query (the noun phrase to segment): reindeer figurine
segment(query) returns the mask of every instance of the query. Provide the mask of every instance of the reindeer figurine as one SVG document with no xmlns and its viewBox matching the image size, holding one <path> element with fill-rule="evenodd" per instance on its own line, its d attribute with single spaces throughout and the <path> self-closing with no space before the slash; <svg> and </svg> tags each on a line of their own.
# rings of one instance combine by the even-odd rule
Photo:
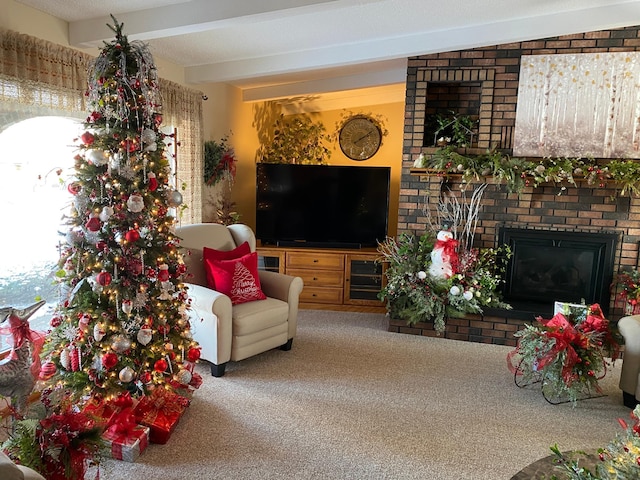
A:
<svg viewBox="0 0 640 480">
<path fill-rule="evenodd" d="M 29 396 L 34 386 L 40 370 L 40 360 L 39 355 L 45 340 L 44 334 L 30 329 L 28 320 L 46 301 L 39 301 L 38 303 L 23 309 L 16 309 L 12 307 L 7 307 L 0 309 L 0 334 L 11 334 L 13 343 L 10 355 L 0 362 L 0 395 L 10 397 L 12 406 L 18 414 L 23 415 L 26 411 Z M 9 326 L 4 326 L 7 322 Z"/>
</svg>

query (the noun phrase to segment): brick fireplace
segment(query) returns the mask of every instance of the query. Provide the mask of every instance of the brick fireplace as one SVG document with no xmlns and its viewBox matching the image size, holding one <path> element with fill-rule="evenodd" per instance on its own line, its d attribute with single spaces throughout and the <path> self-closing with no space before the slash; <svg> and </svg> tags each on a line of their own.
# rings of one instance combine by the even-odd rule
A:
<svg viewBox="0 0 640 480">
<path fill-rule="evenodd" d="M 408 63 L 403 156 L 398 232 L 420 234 L 425 231 L 428 221 L 423 209 L 433 209 L 437 205 L 443 179 L 437 176 L 413 175 L 411 170 L 414 160 L 433 143 L 433 134 L 429 130 L 429 118 L 434 114 L 452 110 L 476 117 L 479 121 L 475 147 L 483 149 L 496 147 L 510 154 L 515 120 L 521 55 L 640 51 L 640 26 L 621 29 L 593 32 L 452 52 L 412 57 Z M 638 245 L 640 241 L 640 198 L 617 195 L 615 184 L 609 183 L 602 187 L 581 183 L 563 190 L 551 184 L 536 188 L 528 187 L 521 194 L 509 193 L 503 184 L 489 185 L 483 197 L 475 239 L 477 247 L 492 247 L 498 244 L 502 227 L 554 232 L 578 232 L 583 234 L 610 235 L 616 239 L 611 256 L 612 266 L 608 276 L 621 270 L 636 267 L 638 263 Z M 518 315 L 508 311 L 490 311 L 483 315 L 448 320 L 445 337 L 462 340 L 510 345 L 515 345 L 513 334 L 535 318 L 534 314 Z M 432 325 L 428 323 L 408 327 L 405 323 L 391 320 L 389 330 L 399 332 L 435 336 Z M 448 186 L 460 196 L 460 188 L 472 189 L 474 185 L 461 185 L 459 179 L 452 178 Z M 623 313 L 611 303 L 608 318 L 616 321 Z M 556 300 L 564 298 L 549 298 L 550 305 Z"/>
</svg>

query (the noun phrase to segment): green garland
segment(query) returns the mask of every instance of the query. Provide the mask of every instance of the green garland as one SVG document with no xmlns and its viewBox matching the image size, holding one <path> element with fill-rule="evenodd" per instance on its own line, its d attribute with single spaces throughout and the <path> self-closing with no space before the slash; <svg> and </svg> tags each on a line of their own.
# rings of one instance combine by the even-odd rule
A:
<svg viewBox="0 0 640 480">
<path fill-rule="evenodd" d="M 448 146 L 436 150 L 430 157 L 421 153 L 414 167 L 435 170 L 444 175 L 451 174 L 461 175 L 463 182 L 480 181 L 492 176 L 496 182 L 505 183 L 509 193 L 519 193 L 526 187 L 536 187 L 546 183 L 556 184 L 563 191 L 569 186 L 577 186 L 577 180 L 583 180 L 590 186 L 606 187 L 609 182 L 614 182 L 622 195 L 627 194 L 640 195 L 640 161 L 618 159 L 600 163 L 592 158 L 546 158 L 536 161 L 509 156 L 496 150 L 491 150 L 479 155 L 466 155 L 461 153 L 453 146 Z"/>
</svg>

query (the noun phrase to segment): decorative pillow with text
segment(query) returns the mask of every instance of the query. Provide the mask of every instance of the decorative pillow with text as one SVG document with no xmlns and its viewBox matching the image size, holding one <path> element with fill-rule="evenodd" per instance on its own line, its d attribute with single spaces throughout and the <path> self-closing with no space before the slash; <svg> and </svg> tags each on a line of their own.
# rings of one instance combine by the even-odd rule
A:
<svg viewBox="0 0 640 480">
<path fill-rule="evenodd" d="M 246 241 L 232 250 L 219 250 L 206 247 L 203 247 L 203 261 L 205 265 L 205 270 L 207 274 L 207 282 L 210 288 L 217 290 L 215 286 L 215 279 L 210 274 L 210 270 L 206 264 L 207 260 L 214 261 L 234 260 L 249 254 L 251 253 L 249 243 Z"/>
<path fill-rule="evenodd" d="M 230 297 L 233 305 L 239 304 L 251 301 L 262 300 L 267 298 L 261 289 L 257 266 L 258 262 L 257 252 L 254 252 L 236 259 L 228 260 L 205 260 L 205 267 L 208 276 L 211 275 L 215 283 L 215 287 L 209 287 Z"/>
</svg>

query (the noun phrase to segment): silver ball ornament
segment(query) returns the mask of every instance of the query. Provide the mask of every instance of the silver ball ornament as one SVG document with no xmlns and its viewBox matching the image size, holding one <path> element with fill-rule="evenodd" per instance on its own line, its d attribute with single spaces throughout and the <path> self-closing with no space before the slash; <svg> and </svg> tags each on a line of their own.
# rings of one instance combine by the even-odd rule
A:
<svg viewBox="0 0 640 480">
<path fill-rule="evenodd" d="M 181 370 L 175 375 L 175 379 L 181 384 L 184 385 L 188 385 L 192 378 L 192 373 L 187 370 Z"/>
<path fill-rule="evenodd" d="M 126 337 L 127 336 L 121 335 L 116 335 L 113 339 L 111 344 L 111 348 L 117 353 L 123 353 L 128 350 L 131 346 L 131 340 Z"/>
<path fill-rule="evenodd" d="M 134 371 L 131 367 L 127 366 L 128 367 L 125 367 L 120 371 L 118 376 L 121 382 L 127 383 L 132 381 L 133 380 L 135 376 L 135 372 Z"/>
<path fill-rule="evenodd" d="M 182 194 L 176 190 L 172 190 L 168 194 L 167 202 L 170 207 L 175 208 L 176 208 L 182 204 L 183 200 Z"/>
</svg>

